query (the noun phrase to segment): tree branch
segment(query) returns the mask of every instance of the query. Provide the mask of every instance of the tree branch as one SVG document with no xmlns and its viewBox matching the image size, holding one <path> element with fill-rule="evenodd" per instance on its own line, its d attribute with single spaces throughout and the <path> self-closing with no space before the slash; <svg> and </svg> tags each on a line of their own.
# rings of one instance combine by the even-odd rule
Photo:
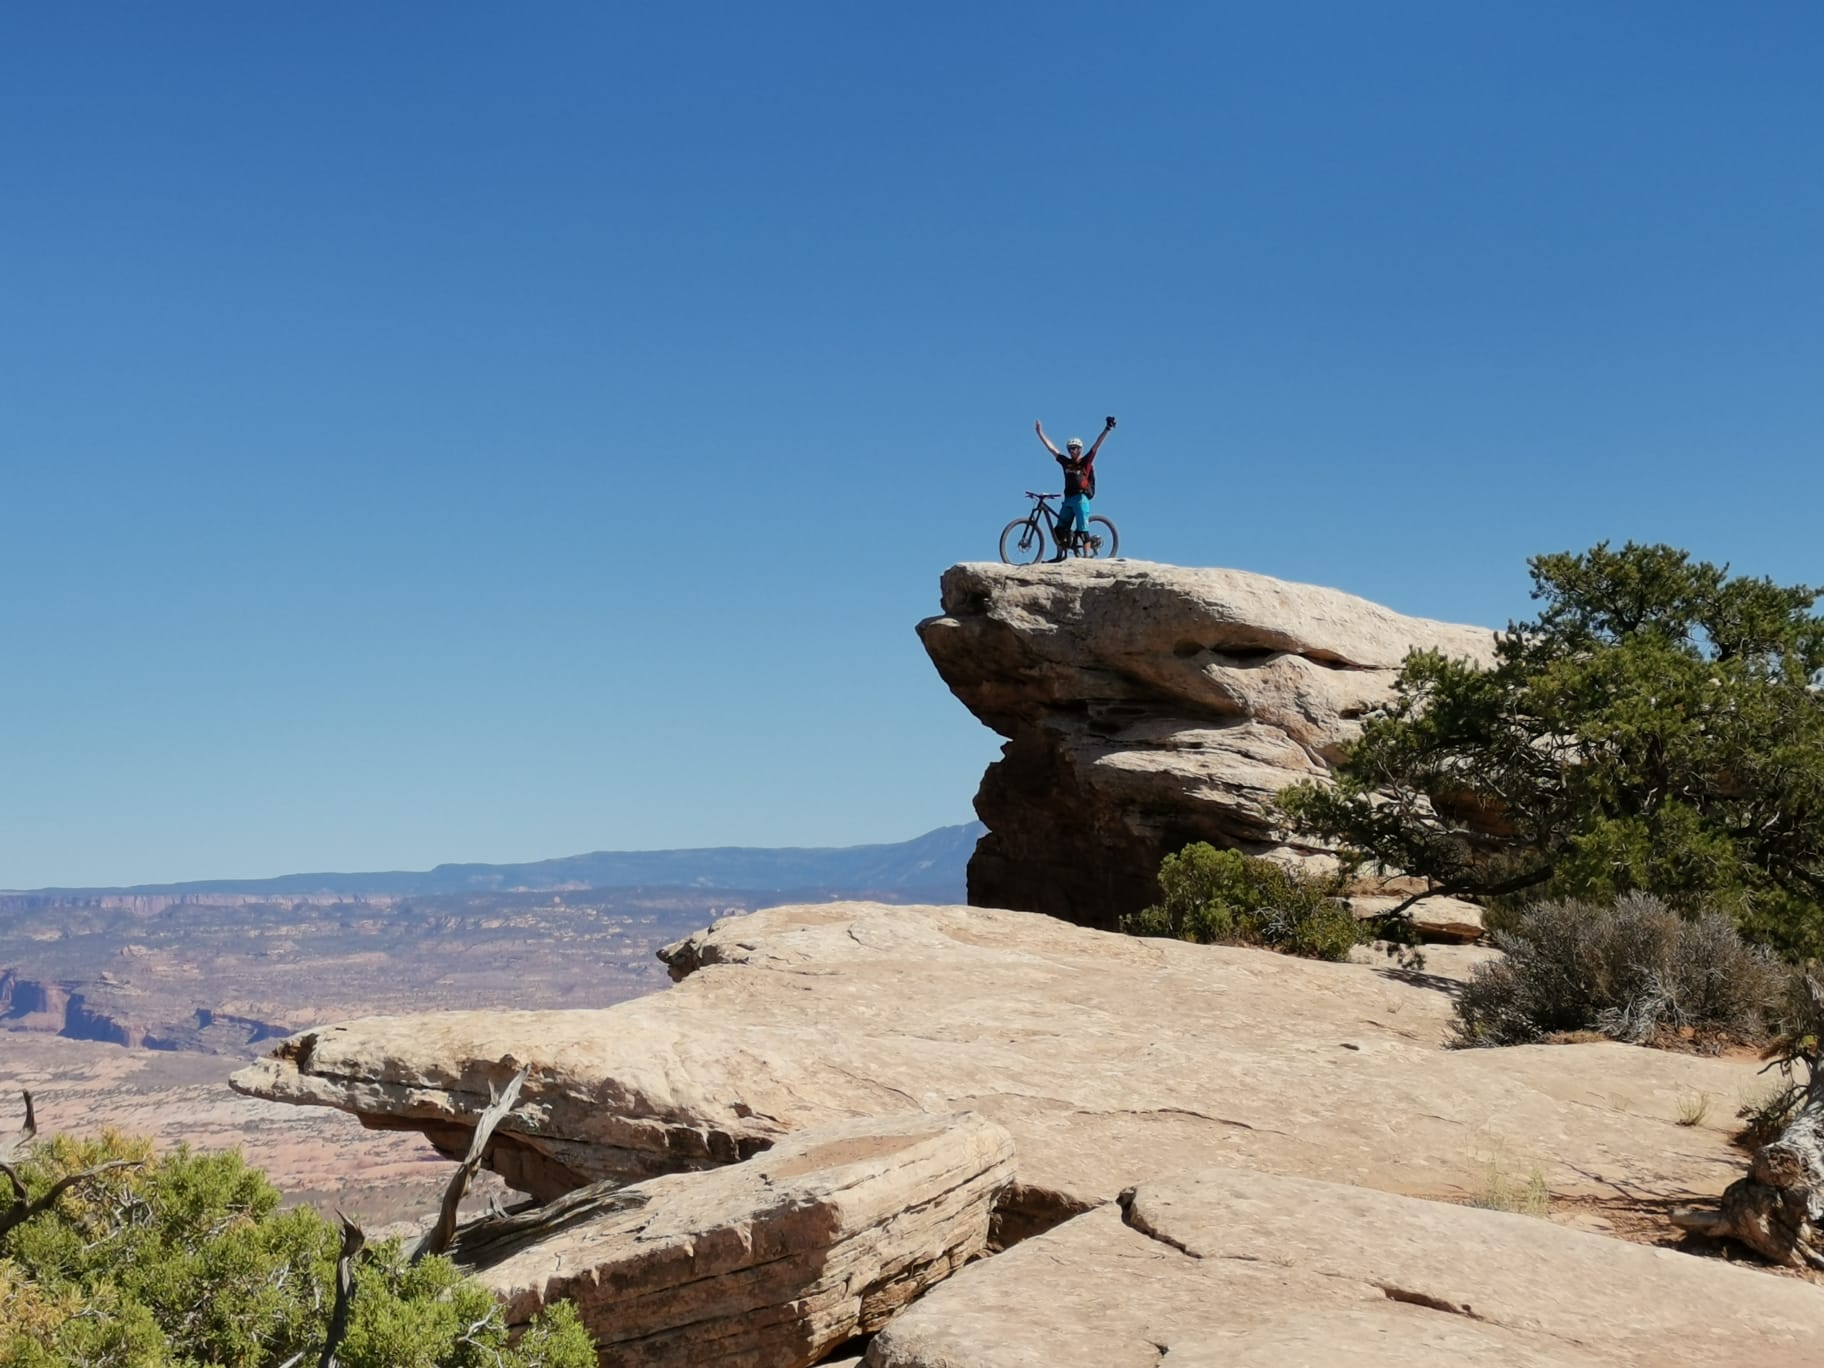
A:
<svg viewBox="0 0 1824 1368">
<path fill-rule="evenodd" d="M 16 1159 L 35 1138 L 37 1129 L 32 1093 L 28 1090 L 22 1090 L 25 1113 L 24 1122 L 18 1134 L 0 1147 L 0 1161 L 10 1161 Z"/>
<path fill-rule="evenodd" d="M 644 1191 L 628 1191 L 610 1179 L 564 1193 L 542 1205 L 485 1215 L 465 1224 L 448 1252 L 459 1267 L 470 1269 L 498 1261 L 525 1244 L 605 1214 L 636 1209 L 646 1204 L 650 1197 Z"/>
<path fill-rule="evenodd" d="M 111 1161 L 63 1176 L 38 1198 L 30 1201 L 17 1201 L 5 1211 L 0 1213 L 0 1235 L 52 1207 L 64 1192 L 77 1185 L 94 1179 L 110 1171 L 138 1166 L 144 1161 L 135 1159 L 122 1159 Z M 6 1171 L 17 1191 L 23 1191 L 23 1187 L 16 1173 L 8 1166 Z"/>
<path fill-rule="evenodd" d="M 521 1067 L 497 1097 L 490 1084 L 490 1105 L 479 1115 L 469 1149 L 445 1190 L 437 1222 L 420 1240 L 411 1253 L 411 1261 L 415 1263 L 432 1254 L 442 1253 L 449 1247 L 456 1228 L 458 1207 L 476 1171 L 480 1166 L 495 1128 L 512 1111 L 521 1088 L 532 1068 L 528 1064 Z"/>
<path fill-rule="evenodd" d="M 13 1202 L 0 1216 L 0 1235 L 53 1207 L 64 1192 L 113 1170 L 139 1166 L 140 1160 L 114 1160 L 63 1176 L 54 1182 L 48 1190 L 36 1199 L 30 1199 L 28 1190 L 14 1164 L 36 1137 L 37 1129 L 33 1099 L 29 1090 L 22 1090 L 25 1112 L 24 1121 L 18 1133 L 0 1148 L 0 1169 L 12 1190 Z"/>
<path fill-rule="evenodd" d="M 337 1368 L 335 1353 L 347 1331 L 354 1293 L 354 1260 L 365 1245 L 365 1235 L 361 1228 L 345 1216 L 338 1213 L 342 1228 L 342 1241 L 336 1268 L 336 1296 L 329 1327 L 318 1368 Z"/>
</svg>

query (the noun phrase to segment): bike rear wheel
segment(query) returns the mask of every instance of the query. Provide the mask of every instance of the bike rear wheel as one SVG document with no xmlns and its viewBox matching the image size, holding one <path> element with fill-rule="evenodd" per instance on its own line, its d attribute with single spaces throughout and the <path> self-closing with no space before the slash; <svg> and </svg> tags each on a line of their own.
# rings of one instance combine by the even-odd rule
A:
<svg viewBox="0 0 1824 1368">
<path fill-rule="evenodd" d="M 1088 540 L 1083 544 L 1079 554 L 1091 558 L 1114 558 L 1118 552 L 1118 531 L 1108 518 L 1098 515 L 1088 519 Z"/>
<path fill-rule="evenodd" d="M 1046 553 L 1046 539 L 1037 519 L 1029 517 L 1010 522 L 1002 531 L 999 542 L 999 554 L 1002 562 L 1008 564 L 1030 564 L 1036 562 Z"/>
</svg>

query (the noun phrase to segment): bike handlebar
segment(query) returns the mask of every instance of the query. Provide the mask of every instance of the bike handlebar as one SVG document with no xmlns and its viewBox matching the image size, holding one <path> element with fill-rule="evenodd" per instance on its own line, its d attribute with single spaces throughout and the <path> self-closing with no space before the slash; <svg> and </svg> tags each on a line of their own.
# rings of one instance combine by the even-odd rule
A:
<svg viewBox="0 0 1824 1368">
<path fill-rule="evenodd" d="M 1026 496 L 1033 499 L 1047 499 L 1064 497 L 1061 493 L 1044 493 L 1028 490 L 1024 492 Z"/>
</svg>

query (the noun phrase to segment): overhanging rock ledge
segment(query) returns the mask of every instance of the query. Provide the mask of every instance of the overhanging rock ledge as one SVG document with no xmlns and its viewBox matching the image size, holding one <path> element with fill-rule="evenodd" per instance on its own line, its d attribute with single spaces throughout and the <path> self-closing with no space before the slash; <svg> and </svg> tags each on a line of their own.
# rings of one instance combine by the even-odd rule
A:
<svg viewBox="0 0 1824 1368">
<path fill-rule="evenodd" d="M 1295 861 L 1323 860 L 1324 851 L 1288 838 L 1275 821 L 1273 797 L 1294 781 L 1329 778 L 1365 714 L 1390 699 L 1401 661 L 1415 647 L 1487 664 L 1494 659 L 1492 630 L 1410 617 L 1341 591 L 1236 570 L 1185 568 L 1137 561 L 1076 561 L 1025 567 L 970 562 L 953 566 L 941 577 L 942 613 L 917 625 L 922 642 L 948 687 L 976 716 L 1008 741 L 981 781 L 975 810 L 989 829 L 969 862 L 970 903 L 1040 912 L 1103 929 L 1156 898 L 1155 873 L 1162 857 L 1195 840 Z"/>
</svg>

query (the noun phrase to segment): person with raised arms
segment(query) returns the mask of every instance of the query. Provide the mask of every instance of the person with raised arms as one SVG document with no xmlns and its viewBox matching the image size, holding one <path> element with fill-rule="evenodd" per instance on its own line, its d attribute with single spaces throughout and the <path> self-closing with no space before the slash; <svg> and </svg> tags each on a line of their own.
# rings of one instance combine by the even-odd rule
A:
<svg viewBox="0 0 1824 1368">
<path fill-rule="evenodd" d="M 1054 535 L 1056 552 L 1053 563 L 1065 561 L 1073 532 L 1088 533 L 1089 506 L 1096 492 L 1094 462 L 1103 442 L 1116 425 L 1115 416 L 1105 418 L 1105 427 L 1086 453 L 1081 437 L 1072 437 L 1066 442 L 1066 452 L 1060 452 L 1047 438 L 1041 421 L 1035 420 L 1035 430 L 1040 440 L 1061 466 L 1064 473 L 1064 497 Z"/>
</svg>

